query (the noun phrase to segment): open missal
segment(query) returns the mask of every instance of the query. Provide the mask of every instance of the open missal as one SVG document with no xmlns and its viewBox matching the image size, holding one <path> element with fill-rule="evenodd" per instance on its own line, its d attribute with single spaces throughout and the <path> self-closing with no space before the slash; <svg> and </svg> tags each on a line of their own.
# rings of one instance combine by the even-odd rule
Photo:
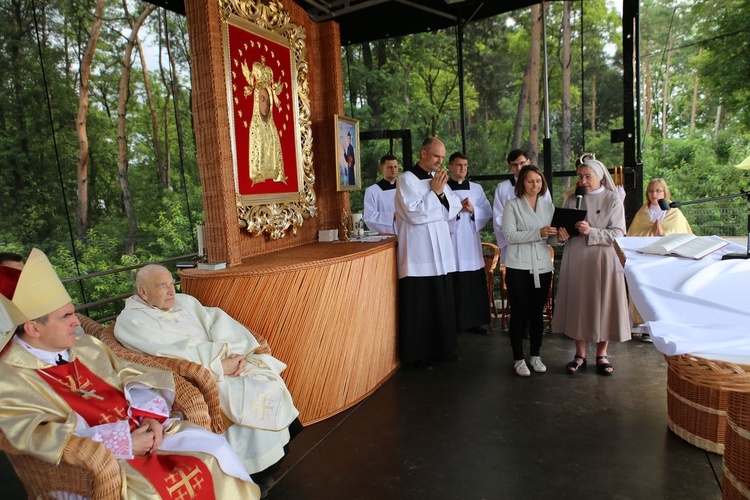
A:
<svg viewBox="0 0 750 500">
<path fill-rule="evenodd" d="M 639 252 L 647 254 L 666 255 L 676 255 L 689 258 L 699 259 L 725 246 L 728 242 L 717 237 L 707 236 L 697 236 L 687 233 L 678 233 L 665 236 L 654 242 L 640 249 Z"/>
</svg>

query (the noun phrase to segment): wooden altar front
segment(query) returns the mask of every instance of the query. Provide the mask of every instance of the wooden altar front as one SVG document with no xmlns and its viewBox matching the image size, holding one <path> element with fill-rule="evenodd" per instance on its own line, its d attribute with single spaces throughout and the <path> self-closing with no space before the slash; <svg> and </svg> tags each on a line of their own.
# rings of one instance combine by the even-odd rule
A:
<svg viewBox="0 0 750 500">
<path fill-rule="evenodd" d="M 395 237 L 375 243 L 355 242 L 313 243 L 244 259 L 242 264 L 221 271 L 181 270 L 182 291 L 198 298 L 204 305 L 219 307 L 243 324 L 268 340 L 273 355 L 287 364 L 283 377 L 292 394 L 304 425 L 317 422 L 355 405 L 384 383 L 399 366 L 397 347 L 397 270 Z"/>
</svg>

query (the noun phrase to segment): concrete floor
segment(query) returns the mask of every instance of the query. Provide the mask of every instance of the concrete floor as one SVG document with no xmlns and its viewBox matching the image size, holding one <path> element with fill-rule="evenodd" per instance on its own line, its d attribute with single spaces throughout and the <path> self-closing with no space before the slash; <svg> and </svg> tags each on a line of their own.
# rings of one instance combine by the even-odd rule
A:
<svg viewBox="0 0 750 500">
<path fill-rule="evenodd" d="M 269 495 L 269 500 L 442 499 L 720 499 L 721 457 L 688 444 L 667 430 L 666 365 L 663 356 L 650 344 L 634 341 L 610 346 L 610 359 L 617 371 L 613 377 L 598 376 L 592 367 L 572 377 L 563 368 L 573 355 L 573 342 L 560 335 L 546 334 L 542 354 L 549 371 L 523 379 L 514 374 L 508 337 L 497 329 L 487 336 L 460 334 L 459 351 L 463 361 L 437 364 L 434 371 L 425 372 L 403 367 L 370 398 L 345 412 L 305 429 L 295 440 Z M 0 475 L 6 500 L 25 497 L 6 459 L 2 456 Z"/>
<path fill-rule="evenodd" d="M 560 335 L 547 334 L 541 353 L 549 371 L 523 379 L 514 374 L 508 336 L 497 329 L 487 336 L 465 333 L 459 339 L 460 362 L 438 364 L 431 373 L 403 367 L 371 397 L 345 413 L 309 427 L 291 444 L 291 451 L 268 497 L 273 500 L 328 499 L 627 499 L 720 499 L 721 457 L 688 444 L 667 429 L 666 362 L 653 345 L 636 340 L 610 346 L 610 360 L 617 370 L 613 377 L 598 376 L 592 367 L 572 377 L 563 369 L 574 353 L 573 342 Z"/>
</svg>

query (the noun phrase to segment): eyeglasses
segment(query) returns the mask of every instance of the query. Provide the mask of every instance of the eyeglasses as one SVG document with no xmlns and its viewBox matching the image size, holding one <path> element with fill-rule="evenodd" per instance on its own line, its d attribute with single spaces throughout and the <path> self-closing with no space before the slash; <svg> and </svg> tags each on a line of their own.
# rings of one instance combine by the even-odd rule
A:
<svg viewBox="0 0 750 500">
<path fill-rule="evenodd" d="M 666 192 L 662 189 L 650 189 L 646 192 L 651 193 L 663 193 Z"/>
<path fill-rule="evenodd" d="M 509 163 L 510 167 L 511 166 L 519 167 L 527 165 L 529 161 L 527 158 L 526 160 L 514 162 Z"/>
</svg>

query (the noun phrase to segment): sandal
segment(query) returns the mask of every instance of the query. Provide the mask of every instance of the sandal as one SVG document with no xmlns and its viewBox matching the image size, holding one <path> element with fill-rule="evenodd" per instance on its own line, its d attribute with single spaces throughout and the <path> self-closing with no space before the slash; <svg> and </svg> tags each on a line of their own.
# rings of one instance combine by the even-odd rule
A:
<svg viewBox="0 0 750 500">
<path fill-rule="evenodd" d="M 602 356 L 597 356 L 596 358 L 597 362 L 596 369 L 597 374 L 605 376 L 611 376 L 614 371 L 613 365 L 608 362 L 599 363 L 599 360 L 607 360 L 608 358 L 607 354 Z"/>
<path fill-rule="evenodd" d="M 574 374 L 580 369 L 586 368 L 587 362 L 586 358 L 577 354 L 576 354 L 573 361 L 569 362 L 566 366 L 567 372 L 570 374 Z M 576 360 L 580 359 L 582 360 L 579 364 Z"/>
</svg>

